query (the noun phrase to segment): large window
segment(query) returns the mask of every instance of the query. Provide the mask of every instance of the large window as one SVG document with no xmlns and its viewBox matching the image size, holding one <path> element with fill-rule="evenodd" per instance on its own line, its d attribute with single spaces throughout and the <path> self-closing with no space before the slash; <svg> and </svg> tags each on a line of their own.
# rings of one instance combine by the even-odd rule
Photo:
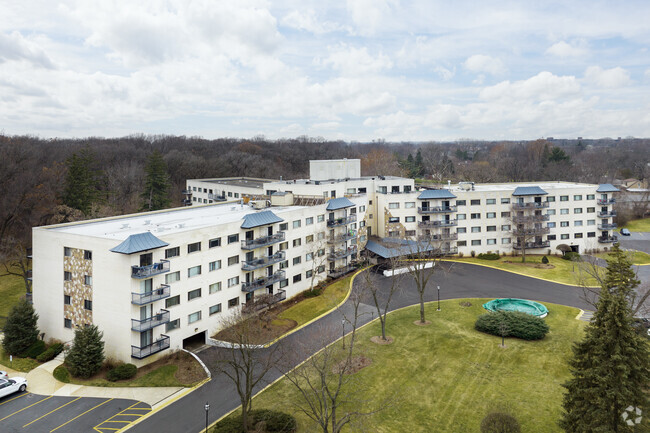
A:
<svg viewBox="0 0 650 433">
<path fill-rule="evenodd" d="M 392 223 L 398 223 L 400 222 L 400 218 L 398 217 L 389 217 L 389 221 L 387 222 Z"/>
<path fill-rule="evenodd" d="M 221 282 L 217 282 L 209 285 L 209 293 L 212 294 L 221 291 Z"/>
<path fill-rule="evenodd" d="M 215 238 L 209 240 L 209 248 L 220 247 L 221 245 L 221 238 Z"/>
<path fill-rule="evenodd" d="M 188 244 L 188 253 L 192 253 L 196 252 L 201 251 L 201 243 L 199 242 L 194 243 Z"/>
<path fill-rule="evenodd" d="M 172 330 L 180 328 L 180 319 L 176 319 L 167 323 L 166 324 L 166 332 L 168 332 Z"/>
<path fill-rule="evenodd" d="M 201 320 L 201 311 L 198 311 L 188 315 L 188 324 L 190 324 L 198 321 Z"/>
<path fill-rule="evenodd" d="M 228 279 L 228 287 L 232 287 L 238 284 L 239 284 L 239 277 L 237 276 L 235 277 L 231 277 L 233 278 Z"/>
<path fill-rule="evenodd" d="M 173 247 L 175 248 L 170 248 L 165 250 L 165 258 L 167 259 L 175 257 L 180 256 L 180 247 Z"/>
<path fill-rule="evenodd" d="M 313 217 L 307 217 L 305 221 L 305 225 L 311 225 L 315 222 L 314 221 Z"/>
<path fill-rule="evenodd" d="M 481 200 L 479 199 L 472 199 L 470 204 L 473 205 L 480 205 Z"/>
<path fill-rule="evenodd" d="M 188 292 L 188 301 L 202 297 L 201 296 L 201 289 L 199 288 L 197 289 L 195 289 Z"/>
<path fill-rule="evenodd" d="M 169 308 L 173 306 L 181 304 L 180 303 L 180 295 L 177 295 L 166 299 L 165 302 L 165 307 L 168 308 Z"/>
<path fill-rule="evenodd" d="M 221 303 L 214 305 L 209 308 L 209 314 L 211 315 L 219 313 L 223 310 L 222 309 Z"/>
<path fill-rule="evenodd" d="M 301 226 L 301 220 L 295 220 L 297 221 L 293 221 L 292 225 L 294 229 L 300 228 Z"/>
<path fill-rule="evenodd" d="M 496 218 L 496 213 L 494 212 L 488 212 L 486 215 L 487 218 L 490 219 Z"/>
<path fill-rule="evenodd" d="M 237 254 L 236 256 L 232 256 L 228 258 L 228 266 L 231 266 L 239 263 L 239 257 Z"/>
<path fill-rule="evenodd" d="M 210 262 L 209 265 L 209 271 L 215 271 L 221 268 L 221 260 L 215 260 L 217 261 Z"/>
<path fill-rule="evenodd" d="M 488 205 L 492 205 L 496 204 L 496 199 L 494 198 L 490 199 L 486 199 L 486 204 Z"/>
<path fill-rule="evenodd" d="M 167 273 L 165 276 L 165 282 L 166 284 L 170 284 L 172 283 L 180 280 L 180 271 L 175 271 L 177 272 Z"/>
<path fill-rule="evenodd" d="M 399 209 L 399 203 L 397 202 L 392 202 L 394 203 L 389 203 L 389 209 Z"/>
<path fill-rule="evenodd" d="M 188 269 L 188 278 L 193 278 L 191 277 L 197 276 L 201 274 L 201 266 L 199 265 L 200 266 L 196 266 L 189 268 Z"/>
<path fill-rule="evenodd" d="M 239 234 L 232 234 L 228 236 L 228 244 L 230 244 L 235 243 L 239 241 Z"/>
<path fill-rule="evenodd" d="M 480 213 L 471 213 L 471 219 L 479 219 L 481 218 Z"/>
<path fill-rule="evenodd" d="M 472 240 L 471 243 L 472 246 L 480 246 L 481 244 L 481 240 Z"/>
<path fill-rule="evenodd" d="M 228 308 L 232 308 L 235 307 L 239 305 L 239 297 L 235 297 L 237 298 L 233 298 L 228 301 Z"/>
<path fill-rule="evenodd" d="M 294 248 L 295 247 L 301 246 L 301 238 L 297 238 L 299 239 L 294 239 L 292 244 Z"/>
<path fill-rule="evenodd" d="M 471 232 L 473 233 L 477 233 L 481 232 L 481 227 L 479 226 L 473 226 L 475 227 L 471 227 Z"/>
</svg>

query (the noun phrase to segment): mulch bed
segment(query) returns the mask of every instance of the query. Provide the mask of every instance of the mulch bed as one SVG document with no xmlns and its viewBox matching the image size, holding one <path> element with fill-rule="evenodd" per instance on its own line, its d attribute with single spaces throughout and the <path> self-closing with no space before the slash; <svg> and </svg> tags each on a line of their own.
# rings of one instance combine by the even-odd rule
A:
<svg viewBox="0 0 650 433">
<path fill-rule="evenodd" d="M 368 366 L 372 364 L 372 360 L 362 355 L 358 355 L 350 359 L 350 363 L 346 366 L 346 361 L 344 360 L 335 365 L 332 369 L 333 374 L 338 374 L 342 372 L 342 370 L 344 374 L 353 374 Z"/>
<path fill-rule="evenodd" d="M 426 326 L 431 324 L 431 321 L 425 320 L 425 321 L 423 324 L 419 319 L 413 322 L 413 323 L 418 326 Z"/>
<path fill-rule="evenodd" d="M 381 336 L 374 336 L 370 338 L 371 342 L 372 342 L 376 344 L 383 345 L 388 345 L 393 343 L 394 341 L 393 337 L 387 336 L 385 341 Z"/>
<path fill-rule="evenodd" d="M 519 266 L 535 268 L 540 269 L 553 269 L 556 267 L 555 266 L 551 264 L 535 263 L 523 262 L 523 264 L 520 260 L 519 262 L 505 260 L 501 260 L 501 262 L 506 263 L 507 263 Z"/>
<path fill-rule="evenodd" d="M 260 345 L 274 340 L 297 326 L 297 322 L 290 319 L 281 319 L 277 317 L 280 313 L 286 309 L 286 308 L 274 308 L 263 313 L 263 317 L 259 316 L 252 316 L 246 320 L 252 322 L 251 329 L 255 329 L 255 332 L 248 336 L 251 344 L 256 344 Z M 232 327 L 220 331 L 211 338 L 229 342 L 238 342 L 236 329 Z"/>
</svg>

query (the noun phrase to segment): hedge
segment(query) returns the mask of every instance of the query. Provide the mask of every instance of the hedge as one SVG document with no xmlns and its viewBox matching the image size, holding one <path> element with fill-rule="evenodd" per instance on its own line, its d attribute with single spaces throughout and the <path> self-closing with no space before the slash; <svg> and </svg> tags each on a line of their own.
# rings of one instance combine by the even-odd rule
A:
<svg viewBox="0 0 650 433">
<path fill-rule="evenodd" d="M 54 359 L 57 355 L 63 351 L 64 347 L 62 343 L 56 343 L 51 345 L 48 349 L 36 357 L 36 360 L 43 363 Z"/>
<path fill-rule="evenodd" d="M 63 365 L 59 365 L 54 369 L 53 373 L 53 377 L 59 381 L 65 383 L 69 383 L 70 381 L 70 374 L 66 367 Z"/>
<path fill-rule="evenodd" d="M 476 256 L 480 259 L 487 260 L 499 260 L 500 256 L 498 253 L 481 253 Z"/>
<path fill-rule="evenodd" d="M 294 433 L 297 429 L 297 424 L 294 417 L 286 413 L 270 410 L 262 409 L 260 410 L 254 410 L 249 413 L 249 421 L 253 427 L 261 422 L 265 422 L 265 429 L 260 431 L 264 431 L 268 433 Z M 228 417 L 217 423 L 211 431 L 213 433 L 243 433 L 241 415 L 236 417 Z"/>
<path fill-rule="evenodd" d="M 41 340 L 38 340 L 32 344 L 22 355 L 24 355 L 21 357 L 28 357 L 34 359 L 35 359 L 40 355 L 46 350 L 46 346 L 45 342 Z"/>
<path fill-rule="evenodd" d="M 120 365 L 110 370 L 106 375 L 106 379 L 113 382 L 120 380 L 124 380 L 133 378 L 137 373 L 137 367 L 133 364 L 128 363 Z"/>
<path fill-rule="evenodd" d="M 538 340 L 543 338 L 549 332 L 549 327 L 543 319 L 522 312 L 500 311 L 501 312 L 489 313 L 479 316 L 475 323 L 475 329 L 492 335 L 501 336 L 501 324 L 505 323 L 507 329 L 505 337 L 513 337 L 528 340 Z"/>
<path fill-rule="evenodd" d="M 576 252 L 568 251 L 567 253 L 566 251 L 562 257 L 565 260 L 581 261 L 581 258 L 580 254 Z"/>
</svg>

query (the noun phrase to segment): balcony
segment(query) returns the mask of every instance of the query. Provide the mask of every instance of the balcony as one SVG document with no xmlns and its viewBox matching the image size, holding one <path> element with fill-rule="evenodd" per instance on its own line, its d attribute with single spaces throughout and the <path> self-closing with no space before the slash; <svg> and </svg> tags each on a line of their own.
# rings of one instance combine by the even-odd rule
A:
<svg viewBox="0 0 650 433">
<path fill-rule="evenodd" d="M 27 270 L 26 273 L 26 278 L 28 281 L 32 281 L 33 277 L 32 279 L 33 274 L 32 270 Z"/>
<path fill-rule="evenodd" d="M 142 359 L 166 349 L 170 348 L 170 337 L 161 334 L 161 338 L 150 344 L 143 347 L 132 346 L 132 353 L 131 358 Z"/>
<path fill-rule="evenodd" d="M 286 300 L 286 291 L 282 290 L 278 290 L 278 292 L 273 294 L 267 294 L 255 297 L 253 301 L 249 301 L 242 306 L 242 310 L 246 312 L 255 312 L 271 306 L 279 302 Z"/>
<path fill-rule="evenodd" d="M 191 195 L 193 194 L 192 190 L 188 189 L 183 189 L 182 192 L 183 195 Z"/>
<path fill-rule="evenodd" d="M 170 312 L 163 309 L 157 314 L 148 318 L 140 320 L 132 319 L 132 325 L 131 330 L 138 332 L 142 332 L 156 327 L 168 323 L 170 320 Z"/>
<path fill-rule="evenodd" d="M 143 305 L 147 304 L 163 299 L 170 297 L 170 285 L 162 284 L 159 288 L 152 291 L 147 292 L 143 293 L 132 293 L 132 304 L 137 305 Z"/>
<path fill-rule="evenodd" d="M 438 207 L 418 207 L 418 213 L 421 214 L 447 213 L 457 212 L 457 207 L 455 206 L 440 206 Z"/>
<path fill-rule="evenodd" d="M 458 225 L 457 224 L 457 220 L 434 220 L 430 221 L 422 221 L 418 223 L 418 227 L 423 228 L 449 227 Z"/>
<path fill-rule="evenodd" d="M 610 210 L 612 211 L 601 211 L 597 213 L 598 217 L 603 218 L 612 218 L 617 216 L 617 212 L 614 210 Z"/>
<path fill-rule="evenodd" d="M 615 204 L 616 202 L 615 198 L 612 198 L 608 199 L 598 199 L 597 202 L 598 205 L 608 205 Z"/>
<path fill-rule="evenodd" d="M 32 247 L 28 247 L 30 248 L 26 248 L 26 258 L 31 260 L 32 258 Z"/>
<path fill-rule="evenodd" d="M 189 199 L 183 199 L 182 201 L 182 205 L 185 206 L 190 206 L 192 205 L 192 201 Z"/>
<path fill-rule="evenodd" d="M 528 242 L 523 245 L 525 245 L 525 249 L 530 249 L 549 248 L 550 246 L 550 241 L 540 241 L 538 242 Z M 513 244 L 513 249 L 520 250 L 522 249 L 522 244 L 518 243 L 514 243 L 516 244 Z"/>
<path fill-rule="evenodd" d="M 617 228 L 617 224 L 613 223 L 609 223 L 611 224 L 600 224 L 597 226 L 599 230 L 613 230 Z"/>
<path fill-rule="evenodd" d="M 537 209 L 548 208 L 549 206 L 549 202 L 530 202 L 522 203 L 514 202 L 513 206 L 518 209 Z"/>
<path fill-rule="evenodd" d="M 242 262 L 242 270 L 247 271 L 251 271 L 269 266 L 280 262 L 286 259 L 286 251 L 280 251 L 268 256 L 264 257 L 256 258 Z"/>
<path fill-rule="evenodd" d="M 357 215 L 355 214 L 351 214 L 350 216 L 327 220 L 327 227 L 330 228 L 334 227 L 347 225 L 353 223 L 357 221 Z"/>
<path fill-rule="evenodd" d="M 618 237 L 614 235 L 615 236 L 604 236 L 598 237 L 598 242 L 601 243 L 614 243 L 618 241 Z"/>
<path fill-rule="evenodd" d="M 456 233 L 446 233 L 448 234 L 443 233 L 443 234 L 428 235 L 424 235 L 418 236 L 418 240 L 426 242 L 433 242 L 444 241 L 457 240 L 458 238 L 458 234 Z"/>
<path fill-rule="evenodd" d="M 513 230 L 513 236 L 517 237 L 524 236 L 530 236 L 546 234 L 550 233 L 550 228 L 546 227 L 533 227 L 529 228 L 517 229 Z"/>
<path fill-rule="evenodd" d="M 357 253 L 357 248 L 356 246 L 354 247 L 348 247 L 347 249 L 335 250 L 331 250 L 329 256 L 328 254 L 328 259 L 329 261 L 333 261 L 347 257 L 353 255 Z"/>
<path fill-rule="evenodd" d="M 276 243 L 285 241 L 285 232 L 279 232 L 272 235 L 264 236 L 259 238 L 251 239 L 246 239 L 241 241 L 241 249 L 248 250 L 253 250 L 259 248 L 265 247 Z"/>
<path fill-rule="evenodd" d="M 327 241 L 330 244 L 342 243 L 356 238 L 358 233 L 354 230 L 352 230 L 348 232 L 347 233 L 335 236 L 330 236 Z"/>
<path fill-rule="evenodd" d="M 156 275 L 169 272 L 170 270 L 170 262 L 167 260 L 161 260 L 160 262 L 149 265 L 143 266 L 132 266 L 132 278 L 141 279 L 149 278 Z"/>
<path fill-rule="evenodd" d="M 286 278 L 286 273 L 284 270 L 280 270 L 269 276 L 258 278 L 250 282 L 244 282 L 242 285 L 242 291 L 247 292 L 252 292 L 259 289 L 266 287 L 282 280 Z"/>
<path fill-rule="evenodd" d="M 332 278 L 334 279 L 339 278 L 355 270 L 357 268 L 356 267 L 352 265 L 349 265 L 341 267 L 335 269 L 328 272 L 328 277 Z"/>
<path fill-rule="evenodd" d="M 521 223 L 540 222 L 549 221 L 550 217 L 549 215 L 529 215 L 525 216 L 514 216 L 512 220 L 516 223 Z"/>
<path fill-rule="evenodd" d="M 216 194 L 210 193 L 208 194 L 208 198 L 209 200 L 218 201 L 226 201 L 227 199 L 225 196 L 221 195 L 221 196 Z"/>
<path fill-rule="evenodd" d="M 458 248 L 456 247 L 452 247 L 448 248 L 443 248 L 435 250 L 433 250 L 433 254 L 444 255 L 454 255 L 458 253 Z"/>
</svg>

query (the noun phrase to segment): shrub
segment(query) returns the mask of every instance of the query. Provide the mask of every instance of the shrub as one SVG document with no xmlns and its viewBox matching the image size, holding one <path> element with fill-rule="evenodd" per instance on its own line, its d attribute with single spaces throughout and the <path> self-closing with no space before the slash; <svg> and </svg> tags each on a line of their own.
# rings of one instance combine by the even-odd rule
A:
<svg viewBox="0 0 650 433">
<path fill-rule="evenodd" d="M 549 258 L 548 260 L 547 256 L 543 256 L 542 260 L 540 261 L 544 264 L 548 264 L 549 262 Z"/>
<path fill-rule="evenodd" d="M 36 360 L 40 362 L 45 362 L 49 361 L 53 359 L 62 352 L 64 347 L 62 343 L 56 343 L 51 345 L 48 349 L 36 357 Z"/>
<path fill-rule="evenodd" d="M 482 253 L 478 254 L 478 256 L 479 259 L 488 260 L 499 260 L 500 256 L 498 253 Z"/>
<path fill-rule="evenodd" d="M 255 429 L 257 431 L 265 431 L 268 433 L 294 433 L 297 429 L 297 424 L 294 417 L 286 413 L 263 409 L 261 410 L 254 410 L 249 413 L 249 419 L 253 427 L 262 421 L 265 426 L 264 430 Z M 229 417 L 222 420 L 216 424 L 211 433 L 243 433 L 241 415 L 236 417 Z"/>
<path fill-rule="evenodd" d="M 75 330 L 75 335 L 72 346 L 66 358 L 66 363 L 74 376 L 82 378 L 88 378 L 97 372 L 101 367 L 104 360 L 104 343 L 102 340 L 103 334 L 98 329 L 96 325 L 89 325 L 91 326 L 80 327 Z"/>
<path fill-rule="evenodd" d="M 4 328 L 4 337 L 2 343 L 4 350 L 7 355 L 17 355 L 24 354 L 38 339 L 39 332 L 37 328 L 38 315 L 35 312 L 32 305 L 23 298 L 12 308 L 6 320 Z"/>
<path fill-rule="evenodd" d="M 512 416 L 506 413 L 498 412 L 492 412 L 483 418 L 480 427 L 481 433 L 520 433 L 521 431 L 518 421 Z"/>
<path fill-rule="evenodd" d="M 475 257 L 476 255 L 476 253 L 473 249 L 470 254 L 471 254 L 471 257 Z"/>
<path fill-rule="evenodd" d="M 521 312 L 500 311 L 495 313 L 489 313 L 479 316 L 475 324 L 475 329 L 492 335 L 501 336 L 501 331 L 500 326 L 503 321 L 505 323 L 508 331 L 506 337 L 513 337 L 528 340 L 538 340 L 543 338 L 549 332 L 549 328 L 544 319 Z"/>
<path fill-rule="evenodd" d="M 106 375 L 106 379 L 112 382 L 120 380 L 124 380 L 133 378 L 137 373 L 137 367 L 134 365 L 129 363 L 127 364 L 123 364 L 116 367 L 109 371 Z"/>
<path fill-rule="evenodd" d="M 581 257 L 579 253 L 570 251 L 569 252 L 565 252 L 563 256 L 561 257 L 565 260 L 567 260 L 580 261 Z"/>
<path fill-rule="evenodd" d="M 35 359 L 44 352 L 45 352 L 46 348 L 45 342 L 41 340 L 36 340 L 22 355 L 22 357 L 28 357 L 34 359 Z"/>
<path fill-rule="evenodd" d="M 303 292 L 303 296 L 306 298 L 311 298 L 319 296 L 322 294 L 322 289 L 320 288 L 316 288 L 316 287 L 312 290 L 308 290 Z"/>
<path fill-rule="evenodd" d="M 53 377 L 59 381 L 65 383 L 69 383 L 70 381 L 70 374 L 66 367 L 63 365 L 59 365 L 54 369 L 53 373 Z"/>
</svg>

